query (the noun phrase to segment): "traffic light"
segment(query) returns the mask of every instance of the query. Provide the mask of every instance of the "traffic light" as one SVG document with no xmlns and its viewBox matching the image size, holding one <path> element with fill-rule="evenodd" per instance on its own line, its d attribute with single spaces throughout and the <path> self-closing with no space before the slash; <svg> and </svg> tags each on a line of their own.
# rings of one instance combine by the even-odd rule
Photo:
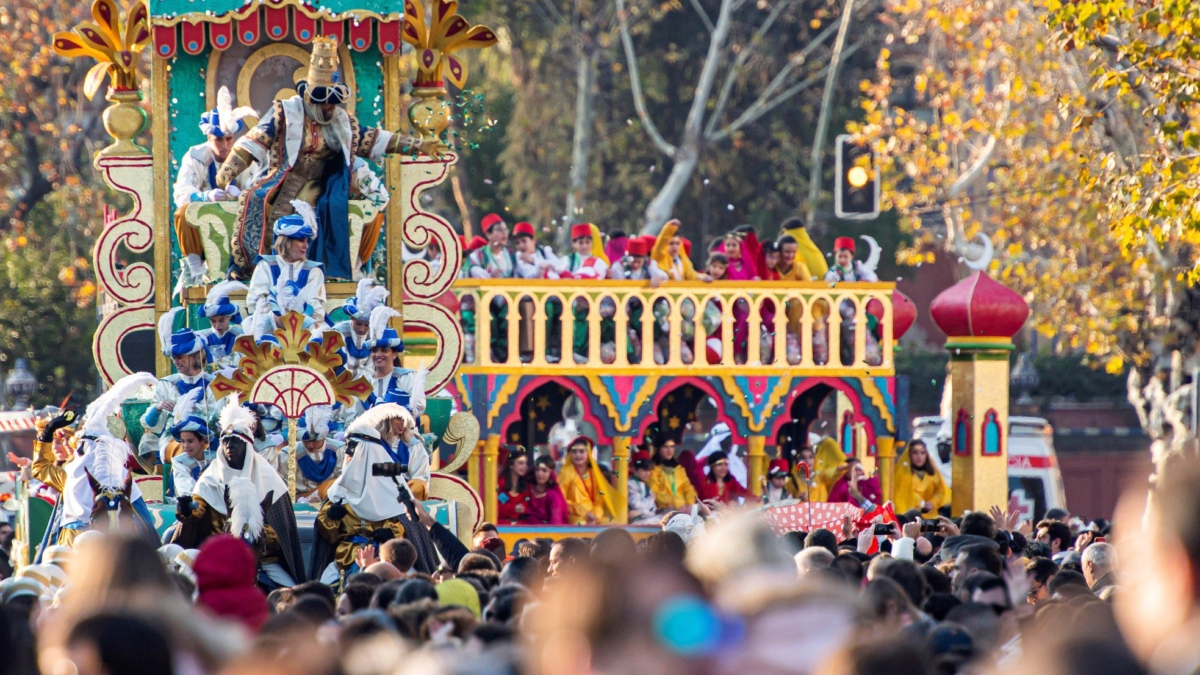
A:
<svg viewBox="0 0 1200 675">
<path fill-rule="evenodd" d="M 834 207 L 836 217 L 841 219 L 856 220 L 869 220 L 878 217 L 880 210 L 880 182 L 872 151 L 868 145 L 856 143 L 852 135 L 844 134 L 836 137 L 836 174 L 835 178 Z"/>
</svg>

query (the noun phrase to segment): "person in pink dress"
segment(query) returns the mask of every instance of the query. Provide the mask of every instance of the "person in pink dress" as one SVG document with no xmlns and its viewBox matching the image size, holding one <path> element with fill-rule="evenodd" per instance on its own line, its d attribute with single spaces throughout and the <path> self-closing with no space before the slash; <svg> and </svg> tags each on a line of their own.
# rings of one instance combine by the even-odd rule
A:
<svg viewBox="0 0 1200 675">
<path fill-rule="evenodd" d="M 757 260 L 761 248 L 753 230 L 746 231 L 740 227 L 739 230 L 727 234 L 717 250 L 723 252 L 728 260 L 728 264 L 724 279 L 731 281 L 757 281 L 761 279 L 758 268 Z M 749 304 L 743 300 L 739 300 L 734 303 L 733 311 L 734 319 L 734 351 L 737 362 L 745 363 L 747 353 Z M 763 308 L 763 322 L 767 323 L 766 308 Z"/>
<path fill-rule="evenodd" d="M 565 525 L 567 521 L 568 507 L 565 497 L 557 484 L 553 459 L 546 455 L 536 458 L 534 473 L 534 479 L 527 492 L 524 501 L 526 505 L 526 512 L 522 517 L 522 523 L 528 524 Z"/>
<path fill-rule="evenodd" d="M 860 461 L 852 457 L 845 460 L 849 470 L 835 483 L 830 492 L 828 501 L 832 503 L 837 502 L 855 504 L 866 511 L 882 503 L 882 493 L 878 476 L 868 477 Z"/>
</svg>

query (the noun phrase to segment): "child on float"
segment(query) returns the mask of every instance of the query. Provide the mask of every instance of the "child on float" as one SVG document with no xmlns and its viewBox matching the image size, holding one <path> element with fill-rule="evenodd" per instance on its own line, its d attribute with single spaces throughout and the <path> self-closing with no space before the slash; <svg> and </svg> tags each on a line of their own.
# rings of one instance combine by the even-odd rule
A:
<svg viewBox="0 0 1200 675">
<path fill-rule="evenodd" d="M 566 267 L 566 262 L 555 255 L 549 246 L 538 247 L 533 224 L 519 221 L 512 230 L 517 250 L 515 277 L 526 279 L 561 279 L 560 272 Z M 531 362 L 534 342 L 534 329 L 533 318 L 535 307 L 533 298 L 525 297 L 518 303 L 521 320 L 519 334 L 519 350 L 521 362 Z M 548 334 L 554 344 L 547 346 L 547 357 L 554 353 L 553 363 L 557 361 L 561 351 L 561 341 L 559 324 L 561 320 L 562 304 L 557 298 L 551 298 L 546 305 L 547 325 L 553 327 Z"/>
<path fill-rule="evenodd" d="M 229 367 L 236 367 L 241 355 L 234 352 L 235 340 L 243 333 L 240 323 L 240 308 L 228 296 L 237 291 L 248 291 L 248 287 L 240 282 L 227 280 L 216 284 L 209 290 L 204 303 L 198 311 L 198 316 L 209 321 L 211 327 L 196 332 L 197 337 L 204 342 L 209 362 L 216 371 Z"/>
<path fill-rule="evenodd" d="M 579 280 L 601 280 L 607 277 L 609 262 L 603 249 L 601 235 L 596 225 L 589 223 L 571 225 L 572 253 L 566 257 L 566 264 L 561 277 Z M 573 325 L 573 354 L 575 362 L 579 364 L 586 363 L 589 355 L 588 315 L 590 307 L 586 300 L 579 298 L 572 303 Z M 616 325 L 612 323 L 612 316 L 615 312 L 615 306 L 609 301 L 608 305 L 597 308 L 603 315 L 607 312 L 608 326 L 602 325 L 601 336 L 602 350 L 605 343 L 603 337 L 610 337 L 607 355 L 613 357 L 608 362 L 615 360 L 615 344 L 612 336 L 603 335 L 607 326 L 609 334 L 614 331 Z"/>
<path fill-rule="evenodd" d="M 519 445 L 506 446 L 507 455 L 504 461 L 504 470 L 498 479 L 498 520 L 503 524 L 515 525 L 519 523 L 528 511 L 528 493 L 531 486 L 533 470 L 531 456 L 523 446 Z"/>
<path fill-rule="evenodd" d="M 834 243 L 835 264 L 829 269 L 824 278 L 828 282 L 878 282 L 878 277 L 871 267 L 855 259 L 856 247 L 855 240 L 851 237 L 837 237 Z M 842 321 L 840 329 L 840 357 L 843 365 L 853 364 L 855 353 L 856 317 L 855 303 L 849 300 L 843 300 L 838 307 Z M 868 327 L 865 342 L 866 356 L 868 363 L 880 361 L 880 352 L 876 335 L 877 319 L 864 309 L 863 313 Z"/>
<path fill-rule="evenodd" d="M 682 510 L 698 502 L 698 495 L 685 469 L 679 462 L 676 456 L 676 443 L 673 438 L 665 437 L 659 440 L 653 456 L 654 467 L 650 477 L 649 484 L 655 497 L 657 507 L 661 510 Z"/>
<path fill-rule="evenodd" d="M 656 522 L 658 515 L 657 506 L 654 494 L 649 485 L 649 480 L 654 466 L 648 452 L 640 451 L 632 456 L 630 476 L 628 480 L 628 520 L 630 524 L 649 522 Z"/>
<path fill-rule="evenodd" d="M 295 213 L 279 218 L 273 226 L 274 239 L 273 248 L 274 254 L 259 256 L 247 293 L 247 308 L 257 308 L 260 300 L 267 300 L 270 305 L 277 305 L 281 294 L 308 298 L 309 305 L 304 313 L 312 318 L 315 323 L 320 323 L 324 320 L 326 309 L 325 279 L 322 264 L 306 259 L 310 244 L 317 236 L 317 218 L 312 206 L 300 200 L 292 200 Z"/>
<path fill-rule="evenodd" d="M 722 316 L 723 304 L 718 300 L 710 300 L 705 303 L 704 311 L 701 319 L 705 334 L 706 359 L 709 364 L 715 364 L 720 363 L 723 352 L 723 327 Z M 729 260 L 725 254 L 713 251 L 709 256 L 705 269 L 707 275 L 714 281 L 725 281 L 729 264 Z"/>
<path fill-rule="evenodd" d="M 535 461 L 530 484 L 525 499 L 526 511 L 522 516 L 521 523 L 540 525 L 567 525 L 570 508 L 556 477 L 554 459 L 547 455 L 542 455 Z"/>
</svg>

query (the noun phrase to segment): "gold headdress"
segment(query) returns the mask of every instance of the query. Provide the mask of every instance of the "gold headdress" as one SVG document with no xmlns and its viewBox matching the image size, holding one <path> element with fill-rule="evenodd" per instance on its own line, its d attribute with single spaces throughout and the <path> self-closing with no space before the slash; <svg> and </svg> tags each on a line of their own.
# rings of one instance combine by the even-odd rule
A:
<svg viewBox="0 0 1200 675">
<path fill-rule="evenodd" d="M 336 37 L 328 36 L 313 39 L 313 49 L 306 78 L 297 84 L 297 91 L 307 101 L 319 104 L 329 103 L 342 104 L 349 98 L 350 93 L 348 87 L 339 81 L 338 73 L 339 63 L 338 42 Z"/>
</svg>

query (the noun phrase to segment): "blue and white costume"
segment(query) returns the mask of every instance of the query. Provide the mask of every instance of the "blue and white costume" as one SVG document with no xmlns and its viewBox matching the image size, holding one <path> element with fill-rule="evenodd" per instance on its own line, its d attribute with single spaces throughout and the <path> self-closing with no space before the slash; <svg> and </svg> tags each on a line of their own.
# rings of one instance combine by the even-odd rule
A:
<svg viewBox="0 0 1200 675">
<path fill-rule="evenodd" d="M 194 376 L 184 376 L 176 372 L 159 380 L 155 385 L 151 406 L 142 417 L 141 421 L 145 431 L 139 444 L 138 453 L 142 458 L 155 452 L 162 459 L 164 449 L 171 439 L 168 431 L 176 422 L 173 410 L 166 410 L 164 404 L 170 402 L 174 407 L 180 398 L 197 388 L 204 390 L 203 400 L 196 405 L 206 415 L 215 414 L 219 409 L 210 387 L 212 376 L 202 372 Z M 175 317 L 183 309 L 178 307 L 160 317 L 158 328 L 163 351 L 168 356 L 177 357 L 199 353 L 205 349 L 203 343 L 195 333 L 186 327 L 171 333 Z"/>
<path fill-rule="evenodd" d="M 426 398 L 424 388 L 427 370 L 415 371 L 397 367 L 390 367 L 387 372 L 377 376 L 373 371 L 370 377 L 373 391 L 364 403 L 357 404 L 366 410 L 381 403 L 396 403 L 407 409 L 418 420 L 426 408 Z M 399 354 L 404 351 L 403 341 L 394 328 L 387 325 L 390 319 L 400 314 L 388 306 L 378 306 L 371 312 L 369 333 L 371 337 L 366 343 L 368 350 L 387 347 Z"/>
<path fill-rule="evenodd" d="M 326 308 L 325 276 L 321 264 L 307 259 L 288 263 L 282 257 L 271 255 L 259 256 L 247 293 L 247 309 L 256 313 L 261 312 L 260 303 L 265 300 L 273 313 L 280 315 L 292 309 L 300 310 L 319 324 L 324 319 Z M 303 202 L 296 201 L 294 205 L 297 214 L 282 217 L 274 225 L 273 232 L 276 237 L 313 240 L 316 236 L 316 217 L 310 206 Z M 303 303 L 296 303 L 295 299 L 303 299 Z"/>
<path fill-rule="evenodd" d="M 321 441 L 320 449 L 309 451 L 306 446 L 298 447 L 297 472 L 296 488 L 297 501 L 305 501 L 317 506 L 322 502 L 328 489 L 340 474 L 344 456 L 344 444 L 331 437 L 335 429 L 332 420 L 333 410 L 327 406 L 313 406 L 307 410 L 299 425 L 302 430 L 300 441 L 305 442 Z"/>
<path fill-rule="evenodd" d="M 182 443 L 182 432 L 192 432 L 207 442 L 212 438 L 208 418 L 195 408 L 201 398 L 199 389 L 190 392 L 179 400 L 173 413 L 177 421 L 170 429 L 171 438 Z M 210 461 L 209 454 L 215 453 L 215 449 L 206 450 L 204 459 L 197 460 L 184 452 L 179 452 L 171 459 L 172 467 L 172 495 L 192 495 L 196 482 Z"/>
<path fill-rule="evenodd" d="M 378 284 L 372 279 L 363 279 L 358 282 L 355 296 L 347 300 L 342 306 L 343 311 L 352 319 L 335 323 L 333 329 L 342 334 L 345 343 L 344 352 L 345 366 L 353 375 L 370 377 L 373 371 L 370 355 L 370 348 L 366 346 L 370 336 L 368 332 L 362 336 L 356 333 L 353 325 L 355 321 L 365 324 L 369 324 L 371 314 L 375 308 L 383 305 L 389 293 L 387 288 Z"/>
<path fill-rule="evenodd" d="M 213 286 L 207 295 L 205 303 L 198 311 L 200 318 L 231 317 L 230 325 L 224 332 L 218 333 L 215 328 L 207 328 L 196 332 L 206 349 L 209 363 L 214 365 L 217 370 L 229 367 L 236 367 L 241 356 L 233 351 L 236 338 L 244 333 L 240 325 L 240 308 L 228 296 L 236 290 L 249 291 L 245 285 L 236 281 L 224 281 Z"/>
</svg>

